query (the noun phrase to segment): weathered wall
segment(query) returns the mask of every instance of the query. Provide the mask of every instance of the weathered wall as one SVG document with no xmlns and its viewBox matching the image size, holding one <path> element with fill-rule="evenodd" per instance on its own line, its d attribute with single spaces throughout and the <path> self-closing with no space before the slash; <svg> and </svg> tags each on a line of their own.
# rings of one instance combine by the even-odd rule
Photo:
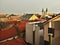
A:
<svg viewBox="0 0 60 45">
<path fill-rule="evenodd" d="M 53 45 L 59 45 L 60 43 L 60 21 L 56 22 L 54 22 L 55 34 L 54 38 L 53 39 Z"/>
</svg>

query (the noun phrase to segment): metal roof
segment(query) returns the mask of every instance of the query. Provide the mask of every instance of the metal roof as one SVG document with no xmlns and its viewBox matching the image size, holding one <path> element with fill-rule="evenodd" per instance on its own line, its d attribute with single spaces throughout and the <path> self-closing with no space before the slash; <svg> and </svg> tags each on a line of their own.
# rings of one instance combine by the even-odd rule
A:
<svg viewBox="0 0 60 45">
<path fill-rule="evenodd" d="M 28 14 L 24 15 L 21 19 L 22 20 L 29 20 L 29 18 L 34 14 Z"/>
</svg>

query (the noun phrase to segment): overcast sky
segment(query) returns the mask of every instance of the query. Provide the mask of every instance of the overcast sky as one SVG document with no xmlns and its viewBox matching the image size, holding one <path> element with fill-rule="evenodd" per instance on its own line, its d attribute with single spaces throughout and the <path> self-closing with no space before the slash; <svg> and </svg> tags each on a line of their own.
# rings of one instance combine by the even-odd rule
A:
<svg viewBox="0 0 60 45">
<path fill-rule="evenodd" d="M 55 12 L 53 13 L 57 12 L 60 12 L 60 0 L 0 0 L 0 13 L 12 13 L 16 14 L 29 13 L 40 13 L 43 7 L 44 9 L 47 8 L 49 9 L 49 12 Z"/>
</svg>

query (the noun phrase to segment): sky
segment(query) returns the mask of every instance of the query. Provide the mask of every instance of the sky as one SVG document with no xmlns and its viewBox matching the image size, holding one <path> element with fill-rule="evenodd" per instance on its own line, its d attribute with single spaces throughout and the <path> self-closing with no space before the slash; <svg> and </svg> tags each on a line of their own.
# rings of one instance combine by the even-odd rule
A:
<svg viewBox="0 0 60 45">
<path fill-rule="evenodd" d="M 60 12 L 60 0 L 0 0 L 0 13 L 8 13 L 19 14 L 32 13 L 41 13 L 42 8 L 44 8 L 45 11 L 45 8 L 48 8 L 48 11 L 51 12 L 55 13 Z"/>
</svg>

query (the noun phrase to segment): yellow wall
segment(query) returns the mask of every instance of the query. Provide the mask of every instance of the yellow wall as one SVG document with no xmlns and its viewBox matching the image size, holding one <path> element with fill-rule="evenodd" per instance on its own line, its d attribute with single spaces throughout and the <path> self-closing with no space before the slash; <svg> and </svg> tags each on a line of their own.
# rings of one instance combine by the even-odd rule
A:
<svg viewBox="0 0 60 45">
<path fill-rule="evenodd" d="M 32 15 L 32 17 L 28 20 L 33 20 L 38 19 L 38 17 L 34 15 Z"/>
</svg>

